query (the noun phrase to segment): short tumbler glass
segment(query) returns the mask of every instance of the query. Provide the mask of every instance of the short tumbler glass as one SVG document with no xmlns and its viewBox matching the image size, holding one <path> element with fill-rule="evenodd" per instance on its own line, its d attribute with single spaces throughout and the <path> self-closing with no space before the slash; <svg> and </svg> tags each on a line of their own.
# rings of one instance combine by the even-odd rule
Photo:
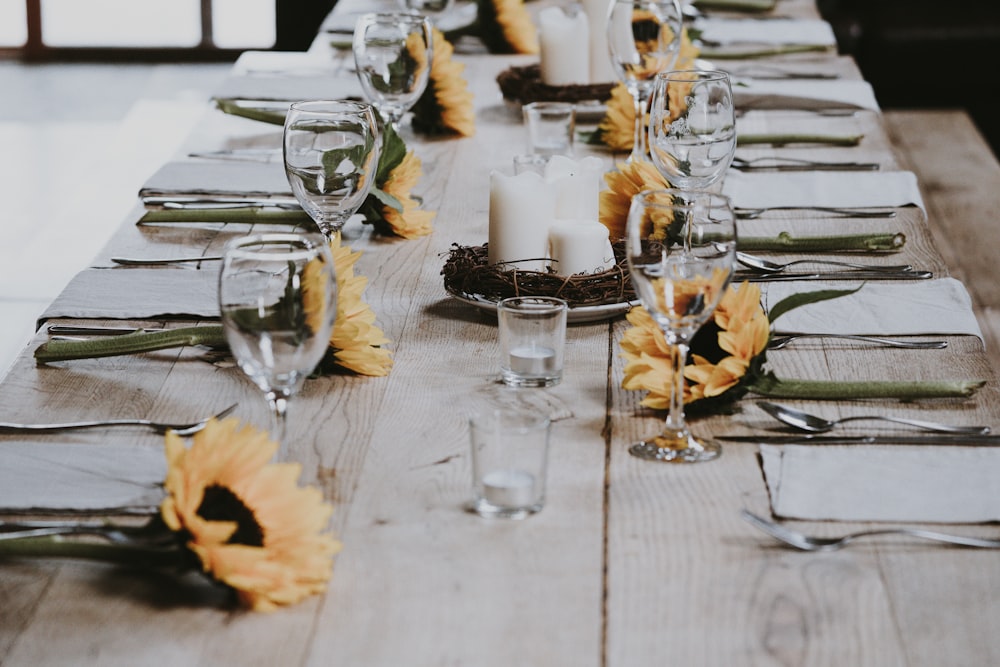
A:
<svg viewBox="0 0 1000 667">
<path fill-rule="evenodd" d="M 500 301 L 498 305 L 498 323 L 501 360 L 501 374 L 504 384 L 516 387 L 545 387 L 557 385 L 562 380 L 568 306 L 564 300 L 552 297 L 512 297 Z"/>
<path fill-rule="evenodd" d="M 469 421 L 472 468 L 473 498 L 471 509 L 483 517 L 522 519 L 541 510 L 544 505 L 550 428 L 550 418 L 540 413 L 502 409 L 496 409 L 470 417 Z"/>
</svg>

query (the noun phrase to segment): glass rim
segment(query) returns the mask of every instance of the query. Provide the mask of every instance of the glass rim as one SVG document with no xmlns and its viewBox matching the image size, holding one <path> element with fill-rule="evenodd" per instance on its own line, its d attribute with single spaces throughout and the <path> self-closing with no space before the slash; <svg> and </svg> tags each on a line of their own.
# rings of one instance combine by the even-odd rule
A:
<svg viewBox="0 0 1000 667">
<path fill-rule="evenodd" d="M 322 99 L 318 100 L 301 100 L 292 102 L 289 107 L 290 110 L 301 111 L 312 113 L 327 114 L 334 114 L 349 113 L 371 111 L 374 113 L 374 108 L 371 103 L 364 101 L 345 99 Z"/>
<path fill-rule="evenodd" d="M 712 69 L 699 69 L 680 70 L 672 70 L 662 71 L 656 74 L 656 80 L 677 81 L 685 82 L 706 81 L 729 81 L 731 77 L 728 73 L 722 70 Z M 696 78 L 686 80 L 681 77 L 685 75 L 696 75 Z"/>
<path fill-rule="evenodd" d="M 226 242 L 224 254 L 226 258 L 241 257 L 256 257 L 265 258 L 272 257 L 285 259 L 314 256 L 325 254 L 324 249 L 329 252 L 328 246 L 324 236 L 315 232 L 263 232 L 236 237 Z"/>
<path fill-rule="evenodd" d="M 568 309 L 568 302 L 562 298 L 547 296 L 517 296 L 504 298 L 497 303 L 497 309 L 512 312 L 530 312 L 533 314 L 542 314 L 557 313 Z M 529 311 L 520 307 L 527 305 L 535 306 Z"/>
</svg>

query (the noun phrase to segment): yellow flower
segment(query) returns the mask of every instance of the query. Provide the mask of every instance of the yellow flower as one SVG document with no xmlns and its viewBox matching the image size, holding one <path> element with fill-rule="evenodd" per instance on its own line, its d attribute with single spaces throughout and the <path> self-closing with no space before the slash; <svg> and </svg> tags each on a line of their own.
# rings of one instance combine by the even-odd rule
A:
<svg viewBox="0 0 1000 667">
<path fill-rule="evenodd" d="M 703 304 L 710 304 L 715 303 L 720 290 L 728 278 L 728 272 L 715 268 L 710 276 L 699 276 L 689 279 L 677 279 L 657 278 L 650 282 L 659 304 L 658 309 L 661 313 L 669 314 L 671 318 L 679 320 L 697 314 L 703 308 Z M 691 313 L 693 304 L 697 306 Z"/>
<path fill-rule="evenodd" d="M 623 83 L 619 82 L 612 88 L 610 97 L 607 102 L 605 115 L 601 120 L 598 127 L 602 142 L 614 150 L 623 151 L 631 151 L 634 141 L 634 131 L 635 109 L 634 100 L 631 94 Z"/>
<path fill-rule="evenodd" d="M 361 297 L 368 281 L 364 276 L 354 276 L 353 267 L 362 253 L 352 251 L 349 246 L 341 246 L 339 236 L 330 241 L 338 282 L 337 319 L 333 329 L 330 345 L 334 350 L 334 357 L 338 365 L 348 370 L 367 376 L 386 376 L 394 364 L 391 353 L 385 346 L 390 342 L 385 336 L 383 331 L 375 325 L 375 314 Z"/>
<path fill-rule="evenodd" d="M 633 196 L 642 190 L 670 188 L 669 184 L 652 162 L 618 163 L 617 169 L 606 173 L 604 178 L 608 188 L 599 193 L 599 221 L 607 227 L 612 241 L 625 238 L 628 213 Z"/>
<path fill-rule="evenodd" d="M 516 54 L 539 54 L 539 43 L 535 26 L 522 0 L 492 0 L 495 9 L 496 19 L 503 33 L 505 39 Z"/>
<path fill-rule="evenodd" d="M 308 262 L 303 271 L 301 282 L 303 308 L 307 327 L 309 331 L 314 333 L 321 330 L 330 315 L 327 311 L 329 303 L 327 291 L 328 287 L 326 275 L 327 268 L 322 258 L 316 257 Z"/>
<path fill-rule="evenodd" d="M 760 302 L 760 289 L 744 281 L 739 287 L 731 286 L 726 290 L 714 315 L 714 329 L 707 326 L 703 331 L 716 334 L 716 340 L 708 342 L 719 362 L 713 364 L 705 355 L 693 354 L 684 369 L 685 383 L 684 402 L 689 403 L 706 398 L 719 396 L 740 383 L 751 364 L 766 348 L 769 336 L 769 320 Z M 655 409 L 668 409 L 672 383 L 672 348 L 668 345 L 661 329 L 645 309 L 637 306 L 628 313 L 627 319 L 632 326 L 623 335 L 621 343 L 621 355 L 626 361 L 622 386 L 626 390 L 642 390 L 648 392 L 640 404 Z"/>
<path fill-rule="evenodd" d="M 187 537 L 187 547 L 198 557 L 206 574 L 234 588 L 241 602 L 257 611 L 270 611 L 279 606 L 291 604 L 324 590 L 332 574 L 332 558 L 340 549 L 340 543 L 325 531 L 333 510 L 317 488 L 296 486 L 302 467 L 296 463 L 268 463 L 279 447 L 266 434 L 248 426 L 241 427 L 235 418 L 222 421 L 213 420 L 195 436 L 189 449 L 174 432 L 167 432 L 165 443 L 168 469 L 164 485 L 168 494 L 161 506 L 161 517 L 170 529 Z"/>
<path fill-rule="evenodd" d="M 420 209 L 420 203 L 411 197 L 410 193 L 422 174 L 420 160 L 413 151 L 409 151 L 400 163 L 390 172 L 381 189 L 399 201 L 404 208 L 401 212 L 390 206 L 383 206 L 383 216 L 390 226 L 393 233 L 407 239 L 412 239 L 430 234 L 433 230 L 431 222 L 435 216 L 434 212 Z"/>
<path fill-rule="evenodd" d="M 434 46 L 424 44 L 423 34 L 411 33 L 406 37 L 406 45 L 407 53 L 415 64 L 412 74 L 413 80 L 419 80 L 423 75 L 424 71 L 428 66 L 427 57 L 427 46 Z"/>
<path fill-rule="evenodd" d="M 467 83 L 462 75 L 465 65 L 452 60 L 453 47 L 440 30 L 433 27 L 433 53 L 428 85 L 425 91 L 411 109 L 413 126 L 416 131 L 431 134 L 443 134 L 454 133 L 463 136 L 472 136 L 475 131 L 475 118 L 472 93 L 467 89 Z"/>
</svg>

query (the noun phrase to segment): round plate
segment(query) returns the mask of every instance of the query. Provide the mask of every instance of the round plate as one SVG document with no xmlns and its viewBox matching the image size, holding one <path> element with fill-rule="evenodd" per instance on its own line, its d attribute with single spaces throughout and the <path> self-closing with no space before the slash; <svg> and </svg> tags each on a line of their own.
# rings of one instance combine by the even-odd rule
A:
<svg viewBox="0 0 1000 667">
<path fill-rule="evenodd" d="M 628 312 L 632 307 L 641 304 L 638 300 L 630 302 L 625 302 L 592 306 L 569 307 L 567 319 L 569 323 L 582 323 L 606 321 L 616 318 Z M 497 302 L 478 296 L 448 291 L 449 295 L 465 303 L 495 314 L 497 310 Z"/>
</svg>

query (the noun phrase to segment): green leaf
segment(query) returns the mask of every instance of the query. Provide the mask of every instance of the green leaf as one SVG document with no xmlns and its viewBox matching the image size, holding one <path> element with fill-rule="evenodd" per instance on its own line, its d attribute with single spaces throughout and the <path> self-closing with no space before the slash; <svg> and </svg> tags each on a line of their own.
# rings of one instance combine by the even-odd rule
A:
<svg viewBox="0 0 1000 667">
<path fill-rule="evenodd" d="M 224 98 L 216 98 L 215 103 L 219 109 L 228 114 L 277 125 L 283 125 L 287 114 L 287 109 L 273 109 L 258 107 L 250 107 L 239 104 L 237 100 Z"/>
<path fill-rule="evenodd" d="M 376 177 L 375 185 L 381 187 L 388 178 L 391 171 L 397 167 L 406 156 L 408 149 L 404 141 L 388 123 L 382 129 L 383 142 Z"/>
<path fill-rule="evenodd" d="M 403 212 L 403 205 L 397 198 L 374 186 L 369 193 L 369 197 L 373 197 L 385 206 L 390 207 L 399 212 Z"/>
<path fill-rule="evenodd" d="M 861 289 L 864 285 L 864 283 L 856 288 L 848 290 L 822 290 L 810 292 L 805 292 L 793 294 L 783 299 L 772 307 L 769 312 L 769 321 L 772 323 L 783 314 L 801 306 L 841 297 L 854 293 Z"/>
</svg>

